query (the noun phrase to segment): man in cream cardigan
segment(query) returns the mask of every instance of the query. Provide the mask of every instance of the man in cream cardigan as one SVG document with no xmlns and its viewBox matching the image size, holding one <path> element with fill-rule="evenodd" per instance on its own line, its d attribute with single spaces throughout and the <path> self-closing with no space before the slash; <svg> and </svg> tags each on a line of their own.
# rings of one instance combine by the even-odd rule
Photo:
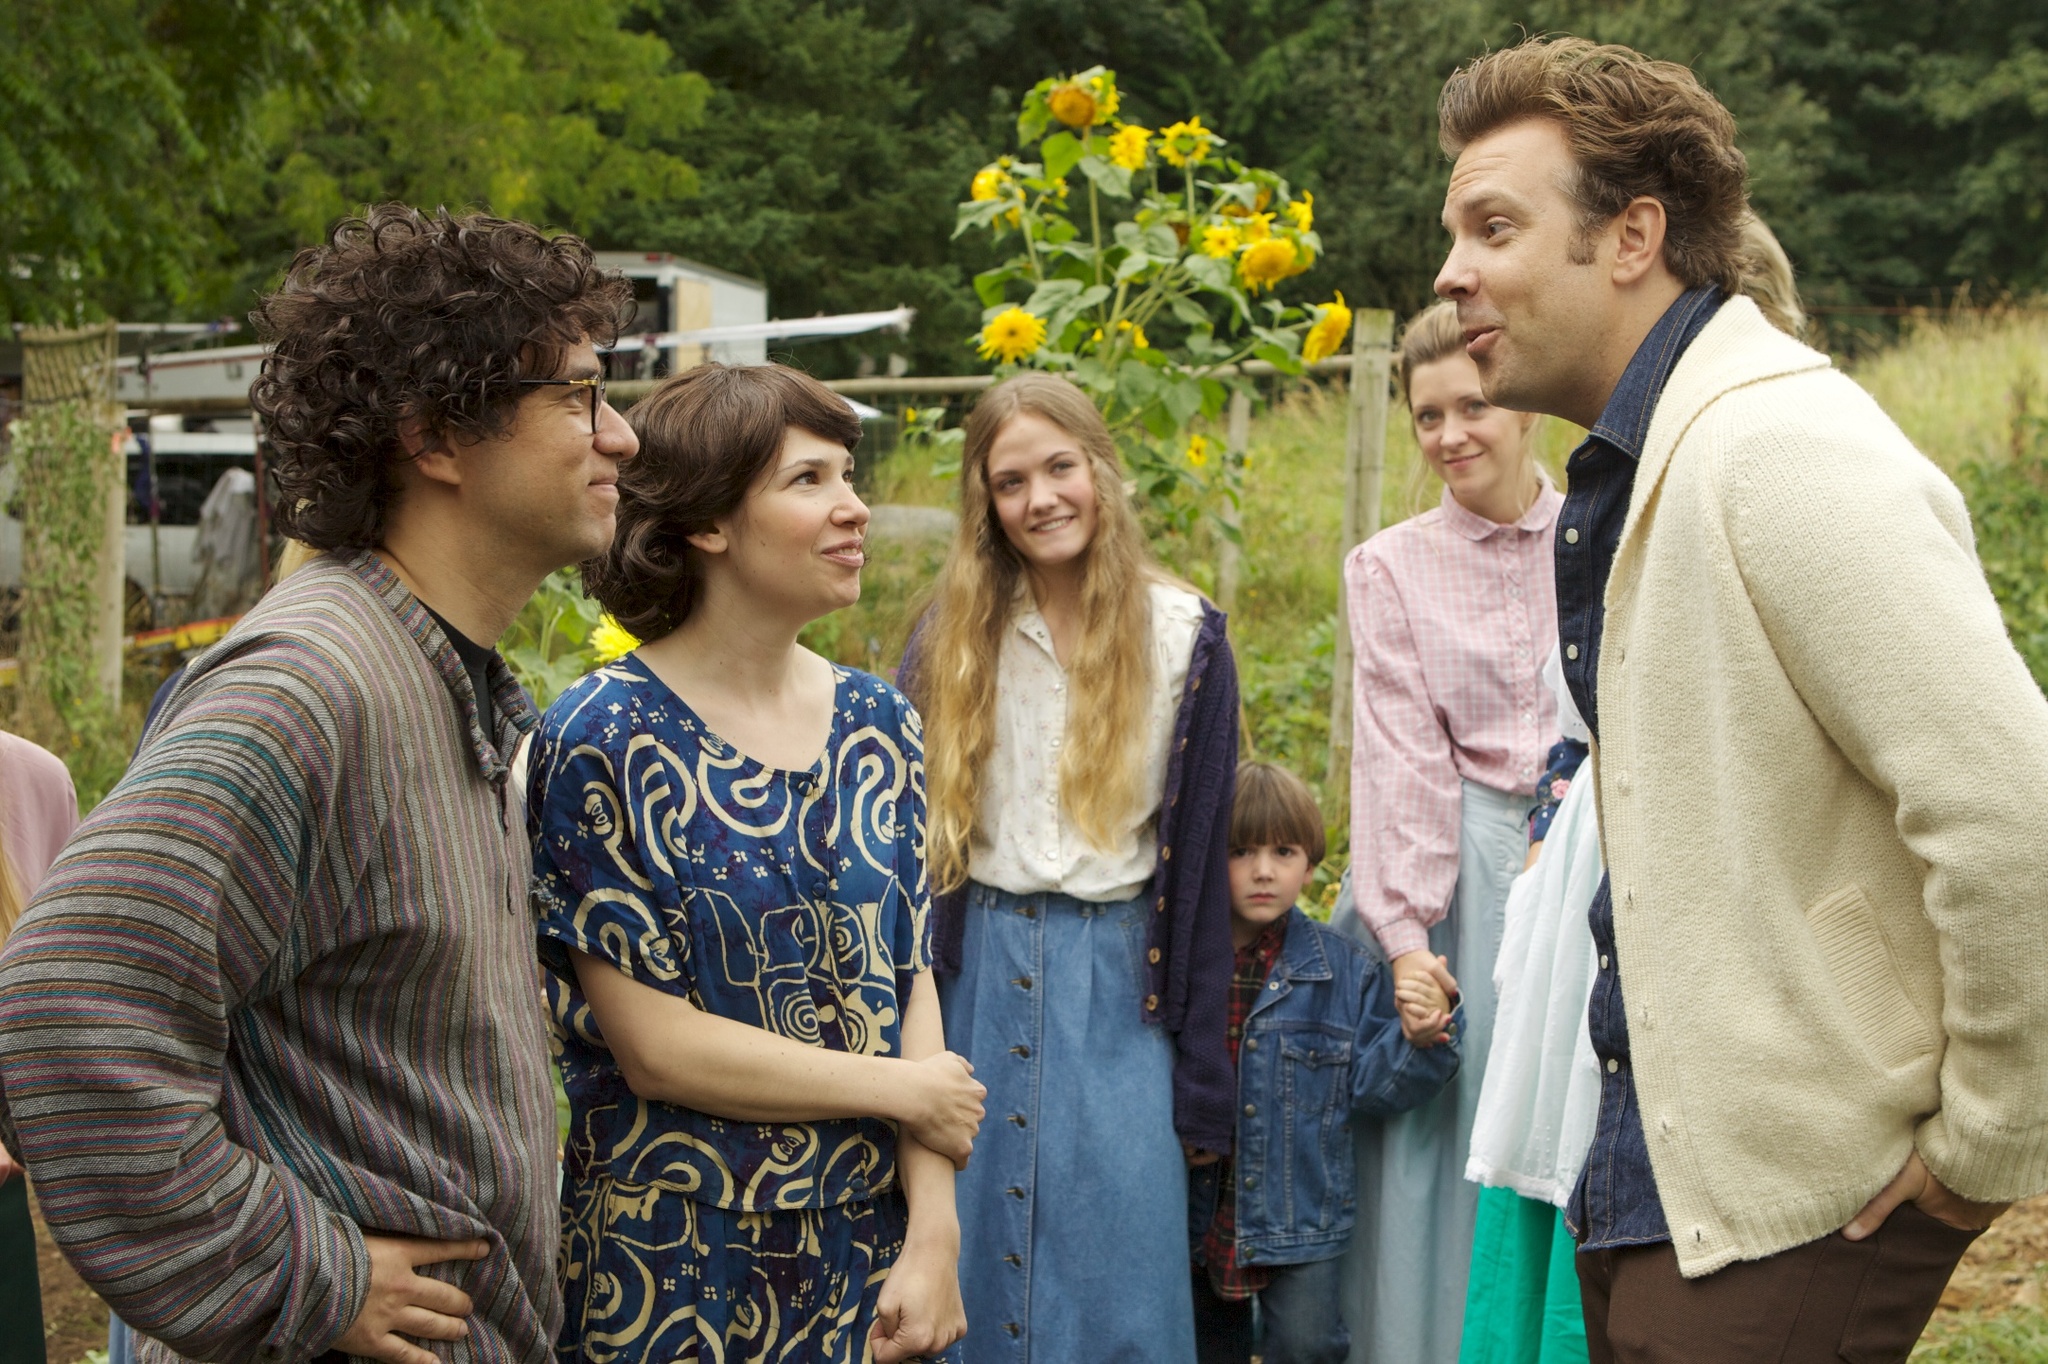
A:
<svg viewBox="0 0 2048 1364">
<path fill-rule="evenodd" d="M 1604 1078 L 1597 1137 L 1569 1208 L 1594 1362 L 1903 1361 L 1965 1247 L 2006 1203 L 2048 1185 L 2048 705 L 2010 644 L 1976 561 L 1966 511 L 1954 487 L 1830 360 L 1773 329 L 1737 290 L 1747 171 L 1728 112 L 1682 67 L 1566 38 L 1531 41 L 1480 59 L 1451 77 L 1440 102 L 1442 144 L 1456 160 L 1443 215 L 1454 244 L 1435 288 L 1455 301 L 1490 401 L 1585 425 L 1556 539 L 1561 651 L 1572 694 L 1592 729 L 1608 881 L 1591 909 L 1598 968 L 1589 1019 Z"/>
</svg>

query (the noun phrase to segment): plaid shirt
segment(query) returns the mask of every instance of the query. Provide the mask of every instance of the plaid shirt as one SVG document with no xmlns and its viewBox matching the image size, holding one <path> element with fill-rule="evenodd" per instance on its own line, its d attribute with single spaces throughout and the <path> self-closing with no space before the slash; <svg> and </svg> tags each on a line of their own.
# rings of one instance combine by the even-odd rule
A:
<svg viewBox="0 0 2048 1364">
<path fill-rule="evenodd" d="M 1267 1287 L 1272 1276 L 1272 1268 L 1240 1266 L 1237 1261 L 1236 1248 L 1234 1161 L 1226 1156 L 1219 1171 L 1218 1196 L 1214 1217 L 1203 1239 L 1201 1253 L 1214 1294 L 1226 1300 L 1245 1300 Z M 1265 927 L 1252 942 L 1235 950 L 1233 973 L 1228 999 L 1227 1043 L 1232 1063 L 1236 1064 L 1240 1041 L 1251 1011 L 1284 945 L 1288 920 L 1283 916 Z"/>
</svg>

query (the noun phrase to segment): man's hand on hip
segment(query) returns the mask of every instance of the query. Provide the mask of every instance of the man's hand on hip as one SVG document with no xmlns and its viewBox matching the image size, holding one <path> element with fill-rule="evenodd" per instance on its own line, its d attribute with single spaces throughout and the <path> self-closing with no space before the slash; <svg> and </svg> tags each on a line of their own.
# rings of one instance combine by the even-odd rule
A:
<svg viewBox="0 0 2048 1364">
<path fill-rule="evenodd" d="M 358 1318 L 329 1348 L 350 1355 L 377 1359 L 392 1364 L 437 1364 L 434 1354 L 401 1338 L 399 1333 L 427 1340 L 452 1340 L 464 1338 L 470 1329 L 464 1319 L 472 1310 L 471 1298 L 453 1285 L 415 1274 L 417 1266 L 460 1260 L 480 1260 L 490 1252 L 487 1240 L 449 1241 L 364 1234 L 372 1266 L 370 1289 Z"/>
<path fill-rule="evenodd" d="M 1852 1241 L 1863 1240 L 1876 1232 L 1900 1205 L 1911 1201 L 1929 1216 L 1959 1230 L 1980 1231 L 1989 1226 L 2010 1204 L 2006 1203 L 1977 1203 L 1950 1192 L 1930 1171 L 1916 1149 L 1893 1180 L 1871 1200 L 1843 1230 L 1843 1236 Z"/>
</svg>

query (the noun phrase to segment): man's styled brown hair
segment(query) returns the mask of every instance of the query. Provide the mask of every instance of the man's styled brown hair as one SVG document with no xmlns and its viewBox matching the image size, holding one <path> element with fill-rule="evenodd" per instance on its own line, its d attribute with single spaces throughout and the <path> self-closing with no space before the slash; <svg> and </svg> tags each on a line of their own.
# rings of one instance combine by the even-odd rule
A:
<svg viewBox="0 0 2048 1364">
<path fill-rule="evenodd" d="M 1668 219 L 1663 252 L 1667 266 L 1688 288 L 1713 283 L 1732 294 L 1740 289 L 1743 275 L 1741 225 L 1747 210 L 1747 168 L 1732 116 L 1686 66 L 1648 58 L 1627 47 L 1540 36 L 1479 58 L 1451 75 L 1439 98 L 1440 146 L 1452 158 L 1485 134 L 1526 119 L 1546 119 L 1560 124 L 1578 169 L 1573 184 L 1564 187 L 1579 207 L 1583 246 L 1634 199 L 1646 195 L 1662 202 Z M 1590 263 L 1589 249 L 1574 253 L 1574 263 Z"/>
<path fill-rule="evenodd" d="M 596 267 L 590 248 L 577 236 L 549 236 L 523 222 L 384 203 L 336 225 L 325 244 L 299 252 L 278 290 L 262 300 L 251 319 L 271 350 L 249 396 L 268 442 L 279 487 L 278 529 L 318 550 L 350 550 L 380 543 L 403 454 L 399 422 L 416 418 L 430 434 L 502 435 L 527 388 L 521 379 L 556 377 L 567 351 L 585 340 L 607 347 L 633 304 L 630 282 Z"/>
<path fill-rule="evenodd" d="M 619 467 L 616 532 L 608 550 L 580 565 L 585 588 L 627 631 L 650 641 L 672 632 L 691 615 L 702 595 L 702 568 L 689 536 L 706 533 L 740 506 L 756 478 L 777 459 L 792 426 L 852 450 L 862 435 L 861 422 L 846 400 L 806 374 L 779 364 L 740 366 L 706 362 L 672 377 L 628 410 L 627 421 L 640 440 L 639 454 Z"/>
<path fill-rule="evenodd" d="M 1229 845 L 1234 849 L 1269 845 L 1293 845 L 1303 848 L 1311 869 L 1321 863 L 1326 853 L 1326 832 L 1320 807 L 1306 783 L 1292 772 L 1271 762 L 1255 761 L 1238 764 L 1234 799 L 1229 828 Z"/>
</svg>

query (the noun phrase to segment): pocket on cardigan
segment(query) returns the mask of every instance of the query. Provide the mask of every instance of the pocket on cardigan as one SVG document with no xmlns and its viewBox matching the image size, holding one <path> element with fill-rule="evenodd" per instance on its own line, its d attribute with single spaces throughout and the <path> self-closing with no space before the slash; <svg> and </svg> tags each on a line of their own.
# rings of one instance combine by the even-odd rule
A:
<svg viewBox="0 0 2048 1364">
<path fill-rule="evenodd" d="M 1864 892 L 1853 883 L 1826 894 L 1806 910 L 1806 918 L 1848 1010 L 1874 1057 L 1887 1069 L 1900 1069 L 1931 1053 L 1935 1047 L 1934 1033 L 1906 990 L 1904 979 Z"/>
</svg>

